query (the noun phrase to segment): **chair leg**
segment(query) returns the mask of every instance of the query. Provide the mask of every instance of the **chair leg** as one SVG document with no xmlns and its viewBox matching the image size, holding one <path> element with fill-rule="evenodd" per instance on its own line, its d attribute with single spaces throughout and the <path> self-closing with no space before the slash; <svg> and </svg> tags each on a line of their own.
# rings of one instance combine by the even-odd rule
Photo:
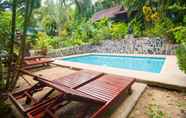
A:
<svg viewBox="0 0 186 118">
<path fill-rule="evenodd" d="M 22 80 L 26 80 L 25 81 L 28 85 L 32 86 L 32 85 L 23 75 L 19 76 L 24 79 Z"/>
<path fill-rule="evenodd" d="M 35 93 L 42 90 L 44 86 L 41 82 L 36 83 L 30 90 L 28 90 L 27 94 L 31 95 L 29 96 L 31 97 L 27 97 L 25 102 L 26 104 L 30 104 L 32 100 L 32 99 L 29 98 L 32 97 L 34 93 Z"/>
<path fill-rule="evenodd" d="M 132 88 L 130 86 L 128 89 L 128 94 L 131 95 L 132 93 Z"/>
</svg>

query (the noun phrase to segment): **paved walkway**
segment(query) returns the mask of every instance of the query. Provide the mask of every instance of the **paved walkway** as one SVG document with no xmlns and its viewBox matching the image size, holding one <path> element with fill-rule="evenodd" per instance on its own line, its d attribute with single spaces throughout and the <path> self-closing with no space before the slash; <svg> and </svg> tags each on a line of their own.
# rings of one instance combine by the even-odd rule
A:
<svg viewBox="0 0 186 118">
<path fill-rule="evenodd" d="M 181 90 L 186 89 L 186 74 L 185 74 L 179 70 L 177 63 L 177 59 L 176 56 L 172 56 L 156 55 L 158 57 L 164 57 L 166 58 L 165 63 L 162 69 L 161 73 L 158 74 L 154 73 L 138 71 L 131 70 L 125 69 L 120 69 L 108 67 L 99 66 L 95 65 L 85 64 L 80 63 L 70 62 L 59 60 L 58 59 L 53 63 L 55 64 L 63 66 L 71 67 L 73 68 L 86 69 L 98 71 L 106 73 L 115 74 L 117 75 L 128 76 L 137 78 L 138 81 L 147 83 L 152 85 L 156 85 L 168 88 L 177 89 Z M 120 54 L 118 55 L 136 56 L 155 56 L 153 55 L 148 55 L 130 54 Z M 79 55 L 74 55 L 77 56 Z"/>
</svg>

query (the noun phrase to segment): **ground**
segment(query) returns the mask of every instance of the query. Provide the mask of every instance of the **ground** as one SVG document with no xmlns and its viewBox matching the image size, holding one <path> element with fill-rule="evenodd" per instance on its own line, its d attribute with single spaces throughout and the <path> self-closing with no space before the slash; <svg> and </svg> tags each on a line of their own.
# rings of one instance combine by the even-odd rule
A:
<svg viewBox="0 0 186 118">
<path fill-rule="evenodd" d="M 137 103 L 137 104 L 129 116 L 129 118 L 186 118 L 186 93 L 182 93 L 161 88 L 153 87 L 147 87 L 147 88 L 144 93 L 141 97 Z"/>
</svg>

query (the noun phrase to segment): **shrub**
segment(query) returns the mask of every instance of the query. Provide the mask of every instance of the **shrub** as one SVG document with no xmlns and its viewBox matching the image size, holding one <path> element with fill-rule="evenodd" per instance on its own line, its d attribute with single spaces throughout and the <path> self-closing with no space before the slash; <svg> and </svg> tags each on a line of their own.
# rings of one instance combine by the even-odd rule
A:
<svg viewBox="0 0 186 118">
<path fill-rule="evenodd" d="M 62 44 L 62 39 L 59 37 L 48 37 L 48 42 L 51 47 L 55 49 L 60 48 L 61 48 Z"/>
<path fill-rule="evenodd" d="M 128 32 L 128 25 L 124 23 L 114 23 L 112 26 L 111 30 L 110 28 L 111 35 L 113 39 L 121 39 L 125 37 L 125 36 Z"/>
<path fill-rule="evenodd" d="M 179 47 L 176 51 L 176 55 L 178 60 L 178 64 L 181 71 L 182 70 L 185 74 L 186 72 L 186 45 L 183 45 Z"/>
<path fill-rule="evenodd" d="M 149 6 L 145 6 L 147 5 L 143 6 L 143 12 L 145 19 L 145 21 L 150 22 L 156 22 L 160 20 L 160 16 L 158 12 L 156 11 L 154 12 L 152 8 Z"/>
<path fill-rule="evenodd" d="M 108 26 L 112 24 L 112 23 L 108 18 L 104 18 L 99 21 L 95 22 L 95 25 L 97 29 L 99 29 L 105 27 L 110 27 Z"/>
<path fill-rule="evenodd" d="M 110 29 L 107 27 L 103 27 L 99 29 L 97 29 L 93 32 L 92 33 L 93 36 L 91 40 L 91 44 L 99 44 L 102 40 L 109 39 L 111 38 Z"/>
<path fill-rule="evenodd" d="M 186 32 L 186 27 L 182 27 L 178 28 L 181 29 L 177 31 L 173 34 L 175 34 L 175 38 L 177 42 L 181 43 L 181 46 L 177 49 L 176 54 L 178 61 L 179 68 L 184 72 L 186 73 L 186 34 L 185 36 Z"/>
<path fill-rule="evenodd" d="M 49 38 L 46 33 L 40 32 L 37 34 L 36 45 L 33 47 L 36 49 L 46 49 L 50 47 L 48 39 Z"/>
<path fill-rule="evenodd" d="M 132 32 L 135 37 L 138 37 L 142 35 L 142 31 L 141 27 L 142 27 L 140 22 L 138 21 L 137 20 L 136 18 L 132 20 L 129 24 L 130 28 L 132 28 Z"/>
<path fill-rule="evenodd" d="M 177 31 L 174 32 L 175 38 L 177 43 L 186 43 L 186 27 L 180 26 L 181 27 L 177 27 Z"/>
<path fill-rule="evenodd" d="M 172 28 L 174 27 L 174 25 L 170 19 L 166 18 L 163 19 L 157 22 L 155 22 L 154 26 L 146 30 L 144 34 L 147 36 L 152 37 L 163 37 L 167 35 L 167 31 Z"/>
</svg>

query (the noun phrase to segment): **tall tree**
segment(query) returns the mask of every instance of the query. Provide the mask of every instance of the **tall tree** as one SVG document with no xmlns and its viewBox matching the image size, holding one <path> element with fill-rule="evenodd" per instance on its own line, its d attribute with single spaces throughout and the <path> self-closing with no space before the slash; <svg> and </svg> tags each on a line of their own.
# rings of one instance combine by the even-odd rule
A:
<svg viewBox="0 0 186 118">
<path fill-rule="evenodd" d="M 89 19 L 92 15 L 94 13 L 93 4 L 92 0 L 73 0 L 75 1 L 76 11 L 77 11 L 76 14 L 75 14 L 78 19 L 81 19 L 82 17 L 86 19 Z"/>
<path fill-rule="evenodd" d="M 44 15 L 48 16 L 47 15 L 53 19 L 55 21 L 58 32 L 59 36 L 60 35 L 60 31 L 62 31 L 65 23 L 66 22 L 69 20 L 69 16 L 68 12 L 69 8 L 71 5 L 72 4 L 70 0 L 67 4 L 67 2 L 64 2 L 64 0 L 46 0 L 46 4 L 45 2 L 46 8 L 45 6 L 47 14 Z"/>
</svg>

